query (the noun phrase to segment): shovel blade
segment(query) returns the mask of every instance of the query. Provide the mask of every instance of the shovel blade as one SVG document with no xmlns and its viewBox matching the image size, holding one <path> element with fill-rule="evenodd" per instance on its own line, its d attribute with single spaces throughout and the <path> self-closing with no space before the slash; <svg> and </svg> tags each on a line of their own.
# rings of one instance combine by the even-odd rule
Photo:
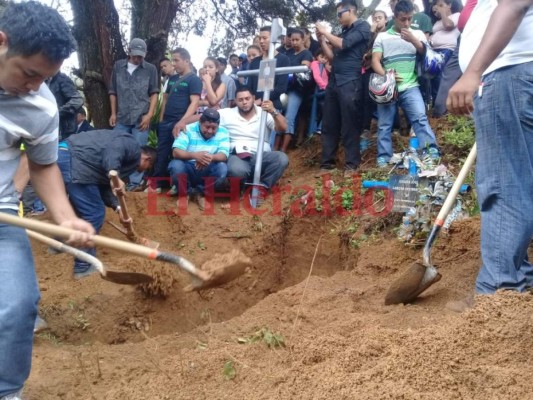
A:
<svg viewBox="0 0 533 400">
<path fill-rule="evenodd" d="M 441 276 L 434 267 L 427 267 L 420 263 L 416 262 L 411 265 L 398 279 L 393 282 L 388 291 L 385 298 L 385 305 L 403 304 L 413 302 L 418 296 L 420 294 L 432 285 L 440 280 Z"/>
<path fill-rule="evenodd" d="M 101 275 L 102 279 L 118 284 L 131 285 L 135 285 L 139 284 L 152 282 L 153 278 L 150 276 L 145 274 L 133 272 L 123 272 L 113 271 L 107 270 L 105 275 Z"/>
<path fill-rule="evenodd" d="M 204 263 L 196 276 L 193 275 L 192 283 L 183 289 L 186 291 L 195 291 L 207 289 L 219 286 L 231 281 L 242 275 L 245 271 L 247 267 L 251 266 L 251 259 L 238 250 L 234 250 L 230 252 L 222 255 L 217 255 L 211 260 Z"/>
</svg>

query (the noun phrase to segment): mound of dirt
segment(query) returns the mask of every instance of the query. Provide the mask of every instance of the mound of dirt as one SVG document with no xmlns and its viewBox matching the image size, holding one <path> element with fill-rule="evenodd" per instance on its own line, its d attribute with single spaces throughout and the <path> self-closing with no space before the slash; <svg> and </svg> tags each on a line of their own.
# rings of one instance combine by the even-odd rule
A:
<svg viewBox="0 0 533 400">
<path fill-rule="evenodd" d="M 99 248 L 98 255 L 109 269 L 149 273 L 155 281 L 140 288 L 115 285 L 94 276 L 78 281 L 72 280 L 71 257 L 47 255 L 45 247 L 35 243 L 34 250 L 42 295 L 41 312 L 50 325 L 50 331 L 36 336 L 33 369 L 24 394 L 31 400 L 66 399 L 275 399 L 439 399 L 462 398 L 507 399 L 528 398 L 533 390 L 531 363 L 533 352 L 526 343 L 533 332 L 533 296 L 506 292 L 477 298 L 473 309 L 457 314 L 446 308 L 448 302 L 471 296 L 479 264 L 479 218 L 454 223 L 449 233 L 442 232 L 432 250 L 433 262 L 443 277 L 410 305 L 384 306 L 384 296 L 389 287 L 412 263 L 421 261 L 421 248 L 405 246 L 392 236 L 398 217 L 355 217 L 297 216 L 285 211 L 291 201 L 300 201 L 299 187 L 314 187 L 316 146 L 292 153 L 291 166 L 283 180 L 285 212 L 253 216 L 241 204 L 237 214 L 218 201 L 213 213 L 206 215 L 193 206 L 176 216 L 176 199 L 139 193 L 127 194 L 135 229 L 143 237 L 161 242 L 161 249 L 183 256 L 206 272 L 239 259 L 237 271 L 243 274 L 217 288 L 188 293 L 182 291 L 191 280 L 180 268 Z M 108 224 L 101 233 L 117 238 L 124 238 Z M 221 261 L 214 254 L 237 251 Z"/>
</svg>

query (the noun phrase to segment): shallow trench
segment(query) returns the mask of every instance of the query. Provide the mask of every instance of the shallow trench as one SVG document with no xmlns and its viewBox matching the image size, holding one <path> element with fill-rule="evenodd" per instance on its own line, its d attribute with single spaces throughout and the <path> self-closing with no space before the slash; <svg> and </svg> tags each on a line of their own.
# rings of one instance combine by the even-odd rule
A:
<svg viewBox="0 0 533 400">
<path fill-rule="evenodd" d="M 197 293 L 185 293 L 180 288 L 186 284 L 187 276 L 169 266 L 163 266 L 105 250 L 99 253 L 112 265 L 137 266 L 136 270 L 162 269 L 163 274 L 172 275 L 174 280 L 172 289 L 167 297 L 148 297 L 137 288 L 111 284 L 96 277 L 87 278 L 87 282 L 66 282 L 56 289 L 53 280 L 46 277 L 48 289 L 44 292 L 40 308 L 50 327 L 49 331 L 39 336 L 57 343 L 86 344 L 97 342 L 112 344 L 141 341 L 153 336 L 169 334 L 184 334 L 193 329 L 214 322 L 222 322 L 239 315 L 272 293 L 296 284 L 307 278 L 316 248 L 316 257 L 313 267 L 313 275 L 330 276 L 337 271 L 351 268 L 353 259 L 339 256 L 339 238 L 333 235 L 324 235 L 317 247 L 318 238 L 331 227 L 329 222 L 315 218 L 281 218 L 265 220 L 260 232 L 256 232 L 258 218 L 243 216 L 236 227 L 250 226 L 250 237 L 229 239 L 222 239 L 209 234 L 214 229 L 224 229 L 225 218 L 216 218 L 206 222 L 197 216 L 179 218 L 159 217 L 153 231 L 164 232 L 169 243 L 162 243 L 166 249 L 172 243 L 183 252 L 195 245 L 195 251 L 188 250 L 192 257 L 207 259 L 211 251 L 223 252 L 233 247 L 239 248 L 252 259 L 253 265 L 245 275 L 222 287 Z M 102 233 L 118 237 L 108 226 Z M 72 262 L 66 256 L 60 255 L 62 262 Z M 51 259 L 43 261 L 49 263 Z"/>
</svg>

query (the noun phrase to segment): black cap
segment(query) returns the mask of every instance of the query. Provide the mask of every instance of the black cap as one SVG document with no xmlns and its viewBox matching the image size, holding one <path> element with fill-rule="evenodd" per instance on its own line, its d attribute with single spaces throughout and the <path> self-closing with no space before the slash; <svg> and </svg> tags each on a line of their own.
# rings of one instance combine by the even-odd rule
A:
<svg viewBox="0 0 533 400">
<path fill-rule="evenodd" d="M 227 63 L 228 63 L 226 59 L 222 57 L 218 57 L 217 60 L 220 64 L 227 65 Z"/>
<path fill-rule="evenodd" d="M 220 121 L 220 115 L 218 111 L 212 108 L 209 108 L 204 110 L 200 118 L 200 122 L 213 122 L 218 124 Z"/>
</svg>

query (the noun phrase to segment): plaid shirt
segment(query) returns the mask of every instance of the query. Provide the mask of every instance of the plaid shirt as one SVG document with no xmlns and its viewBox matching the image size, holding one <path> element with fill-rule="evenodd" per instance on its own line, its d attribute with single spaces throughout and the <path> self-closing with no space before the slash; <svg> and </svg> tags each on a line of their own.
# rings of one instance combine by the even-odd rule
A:
<svg viewBox="0 0 533 400">
<path fill-rule="evenodd" d="M 150 99 L 151 95 L 160 91 L 156 67 L 144 60 L 131 75 L 127 69 L 127 59 L 117 61 L 114 66 L 108 94 L 117 96 L 117 122 L 126 125 L 134 125 L 138 123 L 144 114 L 149 111 Z"/>
</svg>

